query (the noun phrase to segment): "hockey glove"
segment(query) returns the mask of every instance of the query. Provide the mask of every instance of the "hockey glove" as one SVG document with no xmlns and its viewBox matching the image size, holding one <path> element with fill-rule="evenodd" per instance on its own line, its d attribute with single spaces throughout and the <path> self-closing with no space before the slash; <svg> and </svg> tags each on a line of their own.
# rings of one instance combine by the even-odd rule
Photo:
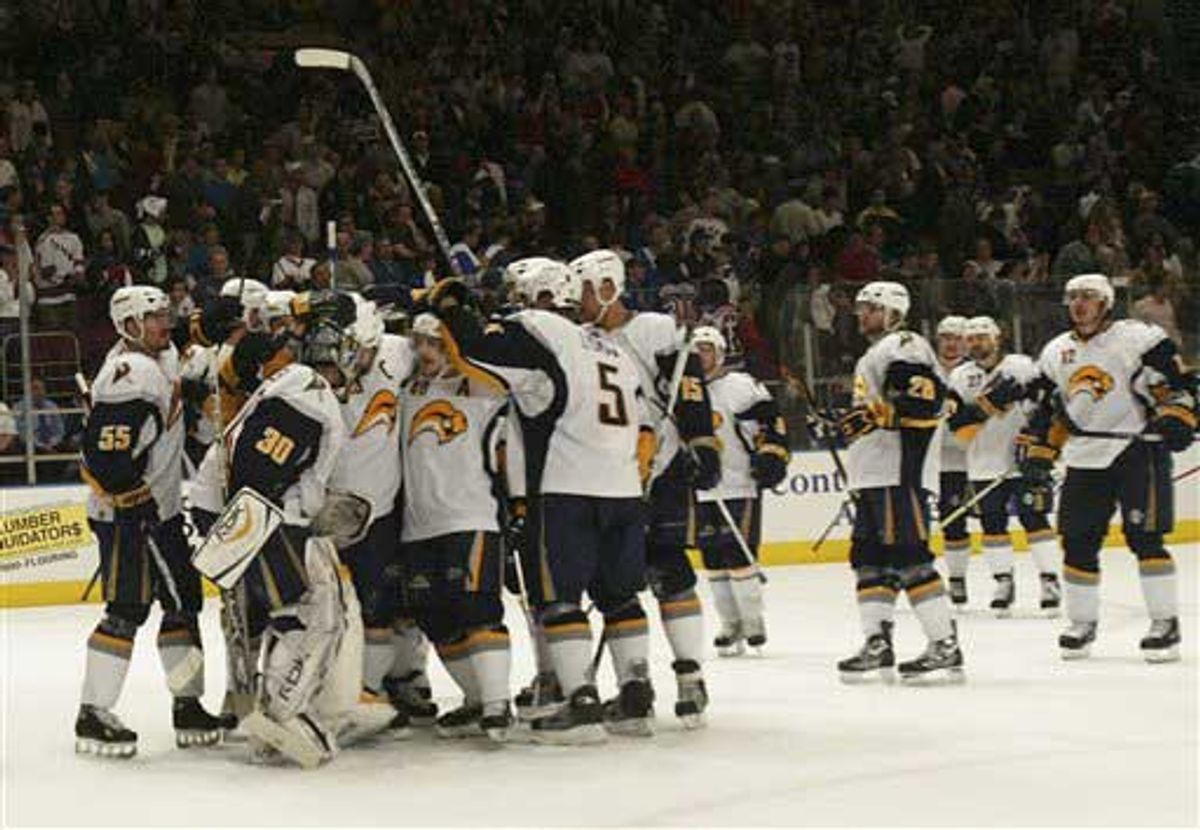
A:
<svg viewBox="0 0 1200 830">
<path fill-rule="evenodd" d="M 781 454 L 775 451 L 759 449 L 751 458 L 751 474 L 759 488 L 766 489 L 773 488 L 784 480 L 787 474 L 787 463 Z"/>
<path fill-rule="evenodd" d="M 1058 449 L 1042 440 L 1038 436 L 1025 432 L 1020 432 L 1016 440 L 1016 458 L 1020 471 L 1025 478 L 1038 477 L 1049 478 L 1053 465 L 1059 454 Z"/>
<path fill-rule="evenodd" d="M 689 486 L 697 490 L 709 490 L 714 488 L 719 484 L 721 476 L 720 457 L 719 452 L 710 444 L 694 441 L 684 453 L 684 479 Z"/>
<path fill-rule="evenodd" d="M 848 445 L 852 442 L 880 428 L 889 428 L 893 426 L 894 420 L 894 410 L 888 405 L 880 403 L 875 405 L 854 407 L 842 416 L 838 422 L 838 430 Z"/>
<path fill-rule="evenodd" d="M 1025 396 L 1025 391 L 1023 386 L 1011 377 L 1001 376 L 991 384 L 989 388 L 977 397 L 975 403 L 988 417 L 995 417 L 1004 413 L 1016 402 L 1022 400 Z"/>
<path fill-rule="evenodd" d="M 522 555 L 527 551 L 526 506 L 524 499 L 514 499 L 509 502 L 507 520 L 505 527 L 505 549 L 504 580 L 506 588 L 513 594 L 521 595 L 521 581 L 517 570 L 519 566 L 518 555 Z"/>
<path fill-rule="evenodd" d="M 465 282 L 458 278 L 447 278 L 439 281 L 430 289 L 424 298 L 430 309 L 436 314 L 455 306 L 470 308 L 475 304 L 474 296 Z"/>
<path fill-rule="evenodd" d="M 159 522 L 158 506 L 147 485 L 143 485 L 128 492 L 116 494 L 112 497 L 114 506 L 114 524 L 120 525 L 123 538 L 133 539 L 135 544 L 145 544 L 144 539 Z"/>
<path fill-rule="evenodd" d="M 1151 430 L 1161 435 L 1165 446 L 1172 452 L 1177 453 L 1185 450 L 1192 444 L 1197 426 L 1197 419 L 1194 402 L 1188 393 L 1178 393 L 1159 404 L 1151 424 Z"/>
<path fill-rule="evenodd" d="M 202 311 L 193 313 L 188 320 L 188 338 L 201 346 L 207 346 L 223 343 L 242 322 L 243 306 L 238 298 L 221 296 L 207 303 Z"/>
</svg>

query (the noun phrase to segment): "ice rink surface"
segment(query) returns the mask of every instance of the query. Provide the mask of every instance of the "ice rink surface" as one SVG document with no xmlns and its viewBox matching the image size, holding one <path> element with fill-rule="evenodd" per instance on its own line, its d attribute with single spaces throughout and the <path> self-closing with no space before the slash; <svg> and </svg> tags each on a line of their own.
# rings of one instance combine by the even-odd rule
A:
<svg viewBox="0 0 1200 830">
<path fill-rule="evenodd" d="M 841 686 L 832 665 L 861 642 L 846 565 L 801 566 L 769 569 L 768 614 L 770 640 L 763 656 L 711 660 L 706 668 L 712 701 L 707 730 L 685 733 L 671 714 L 675 694 L 665 642 L 654 626 L 659 733 L 652 739 L 613 739 L 604 747 L 564 748 L 439 741 L 430 734 L 346 750 L 329 766 L 313 771 L 247 766 L 242 746 L 182 751 L 173 746 L 167 693 L 153 645 L 157 613 L 140 639 L 118 713 L 140 734 L 139 755 L 129 762 L 74 756 L 72 727 L 78 700 L 86 637 L 97 618 L 98 606 L 0 611 L 3 679 L 3 825 L 459 825 L 1196 825 L 1198 816 L 1197 545 L 1174 547 L 1181 576 L 1184 661 L 1154 667 L 1143 662 L 1136 645 L 1147 628 L 1133 559 L 1124 549 L 1105 552 L 1101 634 L 1090 660 L 1068 664 L 1059 659 L 1055 640 L 1064 623 L 1034 617 L 1035 579 L 1026 556 L 1018 556 L 1018 609 L 1013 619 L 993 620 L 984 609 L 992 588 L 983 561 L 973 558 L 970 583 L 974 610 L 959 617 L 969 682 L 961 687 Z M 203 620 L 210 645 L 208 705 L 215 707 L 223 686 L 216 608 L 210 601 Z M 902 601 L 898 616 L 898 657 L 905 660 L 924 647 L 915 620 Z M 514 687 L 527 680 L 532 663 L 515 606 L 508 620 L 517 637 Z M 434 674 L 435 694 L 446 700 L 450 682 L 438 667 Z M 611 693 L 611 673 L 604 669 L 602 693 Z"/>
</svg>

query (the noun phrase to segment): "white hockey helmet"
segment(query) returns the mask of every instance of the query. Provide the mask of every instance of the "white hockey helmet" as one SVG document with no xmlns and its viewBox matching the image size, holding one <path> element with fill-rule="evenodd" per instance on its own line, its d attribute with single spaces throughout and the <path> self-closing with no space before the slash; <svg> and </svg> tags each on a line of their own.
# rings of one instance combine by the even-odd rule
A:
<svg viewBox="0 0 1200 830">
<path fill-rule="evenodd" d="M 704 344 L 712 346 L 717 356 L 717 364 L 719 365 L 723 362 L 727 349 L 727 340 L 718 328 L 711 326 L 699 326 L 693 332 L 690 341 L 691 350 L 695 350 L 697 346 Z"/>
<path fill-rule="evenodd" d="M 955 336 L 960 337 L 965 336 L 968 318 L 958 315 L 949 315 L 941 319 L 937 325 L 936 334 L 938 335 Z"/>
<path fill-rule="evenodd" d="M 874 281 L 862 286 L 855 298 L 855 304 L 867 304 L 876 305 L 896 312 L 902 319 L 906 317 L 910 307 L 910 296 L 906 287 L 899 283 L 891 281 Z"/>
<path fill-rule="evenodd" d="M 529 295 L 534 304 L 542 293 L 551 293 L 552 305 L 557 309 L 573 309 L 578 307 L 582 292 L 582 286 L 566 263 L 550 260 L 537 266 L 528 277 Z"/>
<path fill-rule="evenodd" d="M 162 312 L 169 312 L 170 302 L 168 296 L 159 288 L 146 285 L 134 285 L 118 288 L 109 301 L 109 315 L 120 338 L 133 342 L 138 342 L 142 339 L 141 324 L 145 316 Z M 135 337 L 130 335 L 126 329 L 125 323 L 132 319 L 138 322 L 139 334 Z"/>
<path fill-rule="evenodd" d="M 989 316 L 976 316 L 967 320 L 965 325 L 964 336 L 989 336 L 995 338 L 999 338 L 1001 331 L 996 322 Z"/>
<path fill-rule="evenodd" d="M 261 313 L 268 325 L 274 321 L 287 317 L 292 316 L 291 304 L 297 293 L 289 290 L 269 290 Z"/>
<path fill-rule="evenodd" d="M 1064 289 L 1063 304 L 1069 304 L 1072 293 L 1082 293 L 1089 292 L 1095 294 L 1104 300 L 1106 308 L 1111 310 L 1115 303 L 1115 291 L 1110 280 L 1106 275 L 1098 273 L 1090 273 L 1077 275 L 1068 280 Z"/>
<path fill-rule="evenodd" d="M 591 284 L 598 300 L 604 308 L 620 297 L 625 288 L 626 274 L 624 263 L 616 252 L 608 249 L 600 249 L 585 254 L 571 261 L 568 265 L 579 283 L 581 292 L 584 285 Z M 612 283 L 614 291 L 612 298 L 606 302 L 601 299 L 601 289 L 606 279 Z"/>
<path fill-rule="evenodd" d="M 555 260 L 545 257 L 536 256 L 515 260 L 504 269 L 503 282 L 510 300 L 521 298 L 526 300 L 530 299 L 528 290 L 529 278 L 537 269 Z"/>
<path fill-rule="evenodd" d="M 261 327 L 261 320 L 266 304 L 269 290 L 265 284 L 253 279 L 236 277 L 227 280 L 223 283 L 219 293 L 223 297 L 230 297 L 238 299 L 241 303 L 243 308 L 243 320 L 250 329 Z"/>
<path fill-rule="evenodd" d="M 442 338 L 441 321 L 431 313 L 425 312 L 418 315 L 414 321 L 411 330 L 411 334 L 439 340 Z"/>
</svg>

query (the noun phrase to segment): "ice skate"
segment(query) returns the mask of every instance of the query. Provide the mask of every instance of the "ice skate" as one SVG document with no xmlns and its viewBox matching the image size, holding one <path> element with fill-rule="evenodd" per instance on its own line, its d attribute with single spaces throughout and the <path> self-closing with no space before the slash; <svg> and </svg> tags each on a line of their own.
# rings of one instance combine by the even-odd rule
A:
<svg viewBox="0 0 1200 830">
<path fill-rule="evenodd" d="M 125 758 L 133 757 L 137 750 L 137 734 L 126 727 L 115 714 L 108 710 L 88 705 L 81 705 L 75 725 L 76 745 L 76 752 L 80 754 L 91 754 L 99 756 Z"/>
<path fill-rule="evenodd" d="M 686 729 L 695 729 L 704 725 L 708 698 L 706 687 L 700 667 L 695 661 L 681 660 L 672 664 L 677 679 L 677 700 L 675 706 L 675 713 Z"/>
<path fill-rule="evenodd" d="M 722 621 L 721 627 L 714 639 L 714 645 L 720 657 L 731 657 L 741 655 L 744 651 L 744 644 L 739 621 Z"/>
<path fill-rule="evenodd" d="M 1097 622 L 1073 622 L 1066 631 L 1061 634 L 1058 640 L 1062 658 L 1066 660 L 1082 659 L 1089 656 L 1091 646 L 1095 639 L 1097 630 Z"/>
<path fill-rule="evenodd" d="M 1181 638 L 1178 617 L 1153 620 L 1148 634 L 1141 640 L 1140 647 L 1146 661 L 1150 663 L 1174 662 L 1180 659 L 1179 646 Z"/>
<path fill-rule="evenodd" d="M 1015 598 L 1015 586 L 1012 573 L 1003 573 L 994 575 L 996 587 L 990 606 L 998 618 L 1006 618 L 1011 616 L 1013 603 Z"/>
<path fill-rule="evenodd" d="M 949 593 L 952 604 L 956 609 L 967 605 L 968 601 L 968 596 L 965 577 L 948 577 L 948 583 Z"/>
<path fill-rule="evenodd" d="M 961 683 L 965 681 L 963 670 L 963 658 L 956 637 L 953 633 L 948 637 L 930 642 L 925 652 L 917 658 L 899 664 L 898 669 L 902 682 L 911 684 L 954 683 Z"/>
<path fill-rule="evenodd" d="M 1058 616 L 1060 608 L 1062 592 L 1058 577 L 1052 573 L 1042 573 L 1040 577 L 1040 608 L 1050 617 Z"/>
<path fill-rule="evenodd" d="M 531 721 L 551 714 L 563 705 L 564 699 L 561 688 L 554 672 L 538 673 L 526 687 L 519 692 L 514 700 L 519 720 Z"/>
<path fill-rule="evenodd" d="M 508 740 L 509 732 L 513 725 L 514 721 L 509 701 L 502 701 L 497 703 L 488 704 L 483 708 L 479 723 L 479 727 L 488 738 L 497 743 L 503 743 Z"/>
<path fill-rule="evenodd" d="M 573 745 L 599 743 L 606 740 L 606 734 L 603 727 L 604 711 L 594 686 L 584 685 L 575 690 L 566 703 L 556 713 L 534 720 L 531 725 L 534 742 L 546 744 Z"/>
<path fill-rule="evenodd" d="M 484 734 L 481 719 L 483 715 L 482 705 L 474 704 L 461 706 L 446 713 L 437 718 L 435 729 L 439 737 L 449 739 L 455 739 L 480 736 Z"/>
<path fill-rule="evenodd" d="M 623 684 L 617 696 L 604 704 L 605 728 L 612 734 L 649 737 L 653 735 L 653 704 L 655 696 L 648 677 L 648 667 L 642 663 L 634 668 L 634 677 Z"/>
<path fill-rule="evenodd" d="M 338 741 L 341 746 L 347 746 L 364 741 L 377 736 L 386 735 L 394 739 L 402 739 L 408 737 L 411 733 L 407 714 L 396 710 L 385 696 L 363 689 L 355 706 L 340 721 L 337 728 Z"/>
<path fill-rule="evenodd" d="M 432 694 L 424 674 L 420 672 L 412 672 L 403 677 L 389 676 L 384 678 L 384 689 L 394 708 L 408 716 L 408 721 L 412 726 L 423 727 L 433 726 L 437 720 L 438 706 L 432 699 Z"/>
<path fill-rule="evenodd" d="M 877 679 L 890 684 L 895 680 L 895 659 L 891 642 L 891 623 L 885 622 L 880 633 L 870 635 L 858 653 L 852 657 L 839 661 L 837 665 L 842 683 L 855 685 L 870 682 Z"/>
<path fill-rule="evenodd" d="M 175 730 L 177 747 L 184 748 L 215 745 L 221 740 L 222 732 L 227 732 L 236 728 L 238 723 L 237 718 L 231 714 L 213 715 L 206 711 L 195 696 L 174 698 L 172 710 L 173 726 Z"/>
<path fill-rule="evenodd" d="M 743 621 L 742 626 L 748 646 L 760 652 L 767 640 L 765 625 L 765 621 L 761 616 L 753 619 Z"/>
</svg>

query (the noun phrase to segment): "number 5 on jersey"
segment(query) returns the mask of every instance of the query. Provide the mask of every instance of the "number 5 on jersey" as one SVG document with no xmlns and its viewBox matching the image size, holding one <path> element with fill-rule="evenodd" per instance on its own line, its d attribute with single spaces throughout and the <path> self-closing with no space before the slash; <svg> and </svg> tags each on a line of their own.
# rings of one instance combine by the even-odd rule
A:
<svg viewBox="0 0 1200 830">
<path fill-rule="evenodd" d="M 616 426 L 626 426 L 629 422 L 623 391 L 620 387 L 612 382 L 612 377 L 619 372 L 619 367 L 606 363 L 597 363 L 600 389 L 612 395 L 612 401 L 601 401 L 598 410 L 598 416 L 601 424 Z"/>
</svg>

